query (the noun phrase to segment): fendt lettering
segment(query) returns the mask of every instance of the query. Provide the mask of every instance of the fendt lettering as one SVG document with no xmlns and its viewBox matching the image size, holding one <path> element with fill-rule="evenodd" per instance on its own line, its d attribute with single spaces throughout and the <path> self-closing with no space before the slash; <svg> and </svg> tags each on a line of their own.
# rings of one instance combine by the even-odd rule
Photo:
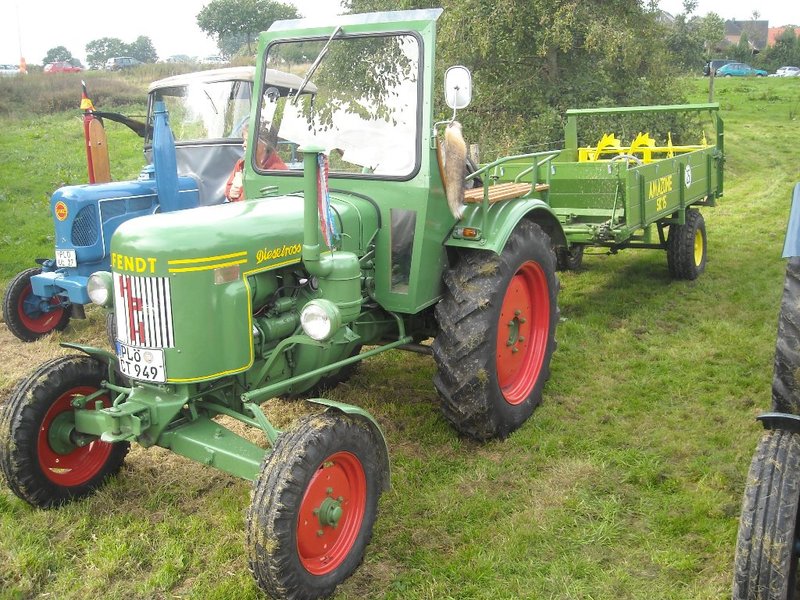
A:
<svg viewBox="0 0 800 600">
<path fill-rule="evenodd" d="M 146 258 L 123 255 L 112 252 L 111 257 L 111 266 L 114 271 L 140 274 L 145 273 L 155 274 L 156 270 L 156 258 Z"/>
</svg>

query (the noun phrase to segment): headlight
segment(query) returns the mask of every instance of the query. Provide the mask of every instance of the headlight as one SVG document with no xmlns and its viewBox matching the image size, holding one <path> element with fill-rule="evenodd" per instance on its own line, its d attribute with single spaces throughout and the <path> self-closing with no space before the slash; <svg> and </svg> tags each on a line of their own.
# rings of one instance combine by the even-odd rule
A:
<svg viewBox="0 0 800 600">
<path fill-rule="evenodd" d="M 305 333 L 314 340 L 321 341 L 329 339 L 341 326 L 341 317 L 340 312 L 336 305 L 329 300 L 323 299 L 316 299 L 307 303 L 303 308 L 301 312 L 300 319 L 302 328 Z"/>
<path fill-rule="evenodd" d="M 110 307 L 113 302 L 113 281 L 111 272 L 100 271 L 94 273 L 89 277 L 87 285 L 87 292 L 90 299 L 94 304 L 106 307 Z"/>
</svg>

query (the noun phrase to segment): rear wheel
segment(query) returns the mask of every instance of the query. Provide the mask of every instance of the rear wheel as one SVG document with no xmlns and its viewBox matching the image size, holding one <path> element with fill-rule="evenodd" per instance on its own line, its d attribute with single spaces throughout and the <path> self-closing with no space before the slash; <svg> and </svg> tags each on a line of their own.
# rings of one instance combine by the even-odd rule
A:
<svg viewBox="0 0 800 600">
<path fill-rule="evenodd" d="M 541 401 L 543 386 L 549 375 L 549 363 L 556 346 L 555 330 L 558 319 L 558 281 L 555 274 L 555 257 L 548 237 L 537 224 L 523 220 L 516 228 L 499 256 L 489 252 L 464 252 L 455 268 L 445 275 L 446 294 L 435 308 L 439 331 L 432 347 L 438 370 L 433 381 L 441 397 L 441 407 L 446 419 L 460 432 L 480 440 L 506 436 L 525 422 Z"/>
<path fill-rule="evenodd" d="M 779 429 L 765 432 L 758 446 L 751 465 L 744 497 L 737 541 L 734 571 L 733 600 L 780 600 L 800 598 L 797 574 L 798 560 L 798 507 L 800 503 L 800 435 Z"/>
<path fill-rule="evenodd" d="M 372 532 L 385 473 L 379 442 L 371 431 L 345 415 L 333 412 L 304 418 L 296 429 L 280 436 L 272 452 L 265 458 L 254 486 L 252 501 L 248 510 L 246 540 L 250 569 L 260 587 L 274 597 L 301 598 L 317 598 L 330 595 L 338 584 L 348 577 L 361 562 Z"/>
<path fill-rule="evenodd" d="M 4 320 L 12 333 L 21 340 L 28 342 L 34 341 L 54 331 L 61 331 L 68 325 L 72 309 L 71 305 L 64 305 L 58 297 L 47 299 L 33 293 L 30 278 L 41 273 L 41 268 L 32 268 L 18 274 L 9 285 L 4 296 L 3 307 Z"/>
<path fill-rule="evenodd" d="M 701 213 L 695 209 L 687 209 L 685 213 L 685 225 L 670 225 L 667 243 L 667 259 L 669 271 L 674 279 L 693 280 L 704 272 L 707 259 L 707 240 L 704 219 Z"/>
<path fill-rule="evenodd" d="M 16 388 L 2 411 L 0 418 L 0 466 L 12 491 L 19 497 L 33 505 L 43 507 L 59 505 L 92 492 L 120 470 L 129 448 L 129 443 L 108 443 L 81 435 L 75 431 L 72 401 L 77 396 L 85 396 L 100 390 L 100 382 L 106 378 L 106 367 L 88 356 L 69 356 L 55 359 L 44 364 Z M 108 396 L 101 396 L 100 399 L 107 407 L 110 403 Z"/>
</svg>

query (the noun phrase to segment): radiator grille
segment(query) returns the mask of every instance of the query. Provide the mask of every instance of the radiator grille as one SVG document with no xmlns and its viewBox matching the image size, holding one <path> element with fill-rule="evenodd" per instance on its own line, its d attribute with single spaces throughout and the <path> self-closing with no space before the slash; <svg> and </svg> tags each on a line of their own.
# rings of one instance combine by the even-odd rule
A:
<svg viewBox="0 0 800 600">
<path fill-rule="evenodd" d="M 142 277 L 114 274 L 115 313 L 117 326 L 117 336 L 120 342 L 133 346 L 148 348 L 174 348 L 174 338 L 171 299 L 170 282 L 168 278 L 160 277 Z"/>
<path fill-rule="evenodd" d="M 99 226 L 95 206 L 91 205 L 85 207 L 80 210 L 73 221 L 72 230 L 72 244 L 76 246 L 92 246 L 99 240 Z"/>
</svg>

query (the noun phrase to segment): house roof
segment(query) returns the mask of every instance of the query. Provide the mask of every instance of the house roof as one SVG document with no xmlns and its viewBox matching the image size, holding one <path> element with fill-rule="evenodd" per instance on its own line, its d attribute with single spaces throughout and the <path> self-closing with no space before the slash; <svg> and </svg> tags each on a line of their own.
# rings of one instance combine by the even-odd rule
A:
<svg viewBox="0 0 800 600">
<path fill-rule="evenodd" d="M 750 46 L 760 51 L 766 47 L 768 40 L 769 21 L 763 20 L 751 20 L 743 21 L 729 20 L 725 22 L 725 36 L 727 40 L 733 43 L 738 43 L 743 33 L 747 35 Z"/>
</svg>

